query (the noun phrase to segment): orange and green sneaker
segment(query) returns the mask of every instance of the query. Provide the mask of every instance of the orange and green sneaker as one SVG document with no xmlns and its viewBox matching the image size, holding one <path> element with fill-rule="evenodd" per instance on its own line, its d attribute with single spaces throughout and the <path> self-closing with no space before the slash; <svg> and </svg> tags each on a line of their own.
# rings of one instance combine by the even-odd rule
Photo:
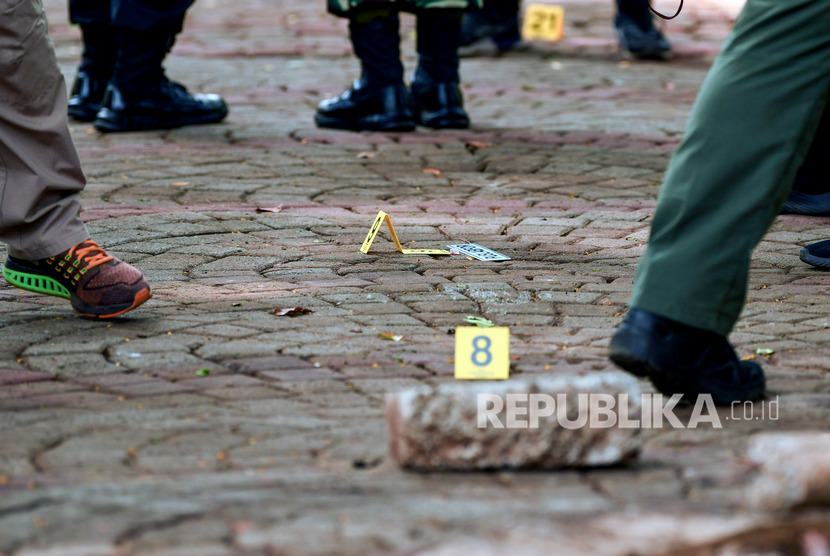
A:
<svg viewBox="0 0 830 556">
<path fill-rule="evenodd" d="M 29 261 L 8 256 L 3 268 L 3 276 L 9 284 L 25 290 L 69 299 L 72 306 L 81 315 L 98 318 L 107 318 L 119 316 L 141 305 L 151 297 L 150 286 L 139 270 L 107 253 L 97 243 L 90 239 L 83 242 L 58 255 L 49 258 Z"/>
</svg>

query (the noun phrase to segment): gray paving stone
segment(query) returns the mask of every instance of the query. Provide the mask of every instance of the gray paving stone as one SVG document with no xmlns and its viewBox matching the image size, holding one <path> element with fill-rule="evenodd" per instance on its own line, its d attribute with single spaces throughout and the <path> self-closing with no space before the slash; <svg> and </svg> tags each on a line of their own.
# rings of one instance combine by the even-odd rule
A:
<svg viewBox="0 0 830 556">
<path fill-rule="evenodd" d="M 735 19 L 739 5 L 700 0 L 666 28 L 678 54 L 672 63 L 620 62 L 611 25 L 613 7 L 598 0 L 566 0 L 565 38 L 557 44 L 532 43 L 530 51 L 462 61 L 462 76 L 473 129 L 392 134 L 316 130 L 311 119 L 317 101 L 340 92 L 358 74 L 344 20 L 328 16 L 319 2 L 197 2 L 166 64 L 169 75 L 195 91 L 222 93 L 232 108 L 227 122 L 163 132 L 100 135 L 88 124 L 70 124 L 88 178 L 83 215 L 95 239 L 147 272 L 156 296 L 136 312 L 108 323 L 75 318 L 64 300 L 0 288 L 0 554 L 240 554 L 549 554 L 553 544 L 564 554 L 668 553 L 666 538 L 714 554 L 724 546 L 710 539 L 746 530 L 747 521 L 725 519 L 747 496 L 742 445 L 756 431 L 813 429 L 827 425 L 827 278 L 796 259 L 800 246 L 828 237 L 822 221 L 798 215 L 781 216 L 755 252 L 746 308 L 734 338 L 743 357 L 767 346 L 776 352 L 765 360 L 771 395 L 781 396 L 781 419 L 732 423 L 723 430 L 667 431 L 646 442 L 640 464 L 588 472 L 418 475 L 399 472 L 390 462 L 381 425 L 381 395 L 404 386 L 453 382 L 454 337 L 446 333 L 474 313 L 511 327 L 512 372 L 517 376 L 543 377 L 610 370 L 606 344 L 624 313 L 663 175 L 709 63 Z M 383 229 L 368 255 L 357 251 L 378 209 L 389 212 L 406 247 L 442 247 L 455 241 L 475 241 L 513 257 L 504 263 L 399 255 Z M 68 24 L 65 2 L 44 0 L 60 65 L 71 85 L 80 55 L 79 30 Z M 408 75 L 416 64 L 413 17 L 402 17 L 402 49 Z M 274 307 L 306 306 L 315 313 L 295 318 L 275 318 Z M 797 515 L 777 517 L 782 528 L 799 528 Z M 400 343 L 380 339 L 380 331 L 406 335 Z M 603 540 L 586 550 L 583 539 Z"/>
</svg>

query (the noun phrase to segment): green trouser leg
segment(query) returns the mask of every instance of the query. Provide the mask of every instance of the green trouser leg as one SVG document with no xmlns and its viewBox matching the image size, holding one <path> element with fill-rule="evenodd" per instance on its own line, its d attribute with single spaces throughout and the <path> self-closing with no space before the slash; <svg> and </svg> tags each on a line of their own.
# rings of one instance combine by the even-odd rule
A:
<svg viewBox="0 0 830 556">
<path fill-rule="evenodd" d="M 830 0 L 749 0 L 704 83 L 692 111 L 684 139 L 670 163 L 653 220 L 650 240 L 637 272 L 631 306 L 689 325 L 728 335 L 741 313 L 746 293 L 751 252 L 774 220 L 787 196 L 797 170 L 806 155 L 830 92 Z"/>
</svg>

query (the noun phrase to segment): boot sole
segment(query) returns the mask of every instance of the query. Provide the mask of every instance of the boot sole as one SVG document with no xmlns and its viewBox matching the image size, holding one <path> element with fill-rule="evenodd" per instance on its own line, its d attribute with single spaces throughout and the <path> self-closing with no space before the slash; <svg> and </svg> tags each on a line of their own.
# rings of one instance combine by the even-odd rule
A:
<svg viewBox="0 0 830 556">
<path fill-rule="evenodd" d="M 414 131 L 416 126 L 414 121 L 410 119 L 402 118 L 384 121 L 376 121 L 367 119 L 353 120 L 345 120 L 319 114 L 315 114 L 315 123 L 317 127 L 324 128 L 339 129 L 353 131 L 370 131 L 393 132 L 399 131 L 403 132 L 408 131 Z"/>
<path fill-rule="evenodd" d="M 68 116 L 75 121 L 87 123 L 95 121 L 98 111 L 92 109 L 79 106 L 69 106 L 67 110 Z"/>
<path fill-rule="evenodd" d="M 144 131 L 173 129 L 186 126 L 219 123 L 227 116 L 227 110 L 213 114 L 175 118 L 167 120 L 161 120 L 157 117 L 147 116 L 127 116 L 114 114 L 110 111 L 103 109 L 94 120 L 94 127 L 101 132 L 121 132 Z"/>
<path fill-rule="evenodd" d="M 420 125 L 433 129 L 468 129 L 470 126 L 470 121 L 467 119 L 439 119 L 441 120 L 431 121 L 428 123 L 421 123 Z"/>
</svg>

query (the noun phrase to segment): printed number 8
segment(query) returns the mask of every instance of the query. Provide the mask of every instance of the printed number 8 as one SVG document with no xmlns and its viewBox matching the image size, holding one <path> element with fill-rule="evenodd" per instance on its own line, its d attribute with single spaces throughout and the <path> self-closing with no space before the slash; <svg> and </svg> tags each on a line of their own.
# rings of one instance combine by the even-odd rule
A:
<svg viewBox="0 0 830 556">
<path fill-rule="evenodd" d="M 486 366 L 490 364 L 492 360 L 492 354 L 489 350 L 492 342 L 489 337 L 483 336 L 474 337 L 472 344 L 474 348 L 471 357 L 472 363 L 477 366 Z M 483 362 L 479 361 L 481 353 L 485 354 L 485 358 Z M 485 342 L 483 347 L 479 345 L 482 340 Z"/>
</svg>

